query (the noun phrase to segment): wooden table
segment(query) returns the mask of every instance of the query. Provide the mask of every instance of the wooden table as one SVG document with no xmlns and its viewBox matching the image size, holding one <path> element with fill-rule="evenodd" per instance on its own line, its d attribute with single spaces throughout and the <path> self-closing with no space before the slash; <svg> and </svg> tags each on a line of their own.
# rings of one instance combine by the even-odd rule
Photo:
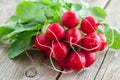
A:
<svg viewBox="0 0 120 80">
<path fill-rule="evenodd" d="M 12 60 L 8 58 L 7 54 L 8 48 L 2 47 L 4 46 L 1 42 L 0 53 L 0 80 L 59 80 L 55 78 L 57 77 L 60 80 L 73 80 L 73 78 L 75 78 L 74 80 L 120 80 L 120 51 L 114 51 L 110 49 L 108 50 L 107 48 L 105 51 L 97 53 L 97 61 L 90 69 L 80 72 L 81 73 L 75 72 L 71 74 L 61 74 L 49 68 L 50 64 L 50 62 L 48 58 L 46 56 L 39 52 L 33 51 L 31 52 L 30 57 L 31 55 L 34 61 L 34 66 L 33 65 L 30 59 L 24 54 Z M 119 30 L 120 22 L 120 0 L 84 0 L 84 1 L 89 3 L 91 6 L 98 5 L 102 7 L 107 11 L 108 15 L 106 22 L 107 22 L 115 27 L 116 25 Z M 14 14 L 15 10 L 15 6 L 16 6 L 19 0 L 0 0 L 0 24 L 5 23 L 6 23 L 10 15 Z M 79 0 L 73 0 L 76 1 L 81 1 Z M 38 70 L 36 71 L 35 72 L 35 68 Z"/>
</svg>

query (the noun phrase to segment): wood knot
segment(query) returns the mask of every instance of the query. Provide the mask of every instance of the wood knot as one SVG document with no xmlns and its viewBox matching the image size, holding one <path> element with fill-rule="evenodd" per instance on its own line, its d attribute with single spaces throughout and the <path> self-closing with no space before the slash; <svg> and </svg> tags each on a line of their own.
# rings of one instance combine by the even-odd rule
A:
<svg viewBox="0 0 120 80">
<path fill-rule="evenodd" d="M 28 77 L 30 77 L 31 78 L 36 76 L 37 75 L 37 71 L 35 67 L 32 67 L 30 68 L 25 72 L 25 76 Z"/>
</svg>

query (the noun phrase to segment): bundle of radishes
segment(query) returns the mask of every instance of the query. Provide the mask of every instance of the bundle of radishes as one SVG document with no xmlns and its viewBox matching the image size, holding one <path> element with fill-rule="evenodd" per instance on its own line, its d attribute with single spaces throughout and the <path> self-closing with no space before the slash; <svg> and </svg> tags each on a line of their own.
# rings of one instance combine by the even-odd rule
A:
<svg viewBox="0 0 120 80">
<path fill-rule="evenodd" d="M 11 58 L 16 58 L 20 55 L 26 53 L 27 56 L 28 50 L 35 50 L 37 49 L 33 47 L 35 43 L 35 45 L 38 49 L 37 50 L 43 51 L 45 54 L 49 56 L 51 63 L 53 67 L 51 68 L 55 70 L 54 64 L 52 60 L 55 60 L 58 65 L 63 69 L 71 70 L 75 71 L 76 70 L 81 70 L 91 66 L 95 61 L 96 59 L 96 52 L 104 50 L 106 47 L 116 50 L 120 49 L 120 31 L 113 26 L 111 26 L 107 23 L 105 21 L 107 14 L 105 10 L 98 6 L 90 6 L 87 4 L 83 2 L 74 3 L 70 0 L 35 0 L 35 3 L 30 0 L 22 0 L 16 7 L 16 13 L 10 17 L 9 22 L 6 24 L 0 25 L 0 42 L 10 41 L 9 42 L 8 46 L 9 48 L 8 53 L 8 57 Z M 57 69 L 56 69 L 57 72 L 59 70 Z"/>
<path fill-rule="evenodd" d="M 78 16 L 75 12 L 71 11 L 66 11 L 62 16 L 62 24 L 56 23 L 58 22 L 53 23 L 48 26 L 45 34 L 41 33 L 38 34 L 35 39 L 35 44 L 37 48 L 41 50 L 50 57 L 51 57 L 56 60 L 56 62 L 61 68 L 75 70 L 80 70 L 86 68 L 84 67 L 89 67 L 95 62 L 96 58 L 96 53 L 105 49 L 107 45 L 107 41 L 105 36 L 101 33 L 97 33 L 96 31 L 98 27 L 102 27 L 98 25 L 102 25 L 103 24 L 99 23 L 98 22 L 94 17 L 90 16 L 88 16 L 80 20 L 80 16 Z"/>
</svg>

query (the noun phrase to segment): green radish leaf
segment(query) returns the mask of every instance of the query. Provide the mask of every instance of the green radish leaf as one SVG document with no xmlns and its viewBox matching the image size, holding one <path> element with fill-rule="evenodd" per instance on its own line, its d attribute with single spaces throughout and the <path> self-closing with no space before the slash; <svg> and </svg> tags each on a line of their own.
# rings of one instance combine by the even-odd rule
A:
<svg viewBox="0 0 120 80">
<path fill-rule="evenodd" d="M 37 7 L 33 15 L 35 20 L 39 22 L 44 23 L 47 19 L 47 17 L 46 17 L 44 12 L 41 8 Z"/>
<path fill-rule="evenodd" d="M 0 36 L 3 35 L 8 34 L 14 31 L 14 30 L 11 26 L 7 25 L 1 25 L 0 28 Z"/>
<path fill-rule="evenodd" d="M 53 10 L 53 16 L 54 14 L 53 18 L 53 22 L 56 22 L 61 23 L 61 18 L 62 14 L 57 10 Z"/>
<path fill-rule="evenodd" d="M 47 20 L 44 24 L 42 28 L 42 33 L 45 34 L 48 27 L 52 21 L 51 20 Z"/>
<path fill-rule="evenodd" d="M 60 2 L 56 2 L 52 7 L 52 9 L 56 10 L 60 10 L 58 9 L 62 8 L 62 4 Z"/>
<path fill-rule="evenodd" d="M 79 3 L 72 3 L 72 11 L 80 11 L 80 10 L 89 8 L 89 5 L 83 2 Z"/>
<path fill-rule="evenodd" d="M 39 2 L 46 5 L 52 6 L 52 0 L 36 0 Z"/>
<path fill-rule="evenodd" d="M 44 10 L 45 15 L 47 18 L 51 18 L 53 16 L 52 9 L 50 7 L 46 7 Z"/>
<path fill-rule="evenodd" d="M 97 32 L 101 32 L 101 33 L 105 34 L 106 37 L 108 42 L 108 47 L 113 48 L 111 49 L 116 49 L 116 50 L 120 49 L 120 31 L 115 27 L 110 26 L 108 25 L 104 25 L 104 28 L 100 27 L 98 28 Z"/>
<path fill-rule="evenodd" d="M 12 15 L 9 20 L 11 22 L 18 22 L 19 20 L 19 19 L 16 15 Z"/>
<path fill-rule="evenodd" d="M 107 14 L 105 10 L 97 6 L 95 7 L 89 7 L 89 5 L 85 3 L 81 2 L 83 3 L 73 3 L 72 7 L 72 11 L 73 11 L 77 12 L 80 16 L 81 17 L 83 18 L 87 16 L 94 16 L 98 21 L 102 21 L 106 18 Z"/>
<path fill-rule="evenodd" d="M 65 3 L 67 4 L 63 4 L 63 8 L 67 10 L 67 11 L 71 11 L 72 5 L 72 3 Z"/>
<path fill-rule="evenodd" d="M 19 36 L 14 42 L 12 42 L 11 46 L 8 53 L 9 58 L 14 58 L 19 55 L 23 53 L 30 45 L 30 43 L 31 39 L 34 34 L 33 32 L 26 32 L 24 33 L 23 33 L 20 35 Z"/>
<path fill-rule="evenodd" d="M 36 5 L 36 4 L 32 2 L 28 2 L 26 1 L 21 3 L 17 6 L 16 13 L 17 15 L 19 19 L 20 19 L 24 22 L 34 19 L 34 15 L 33 15 L 35 11 L 37 6 Z"/>
<path fill-rule="evenodd" d="M 37 21 L 42 23 L 46 21 L 44 20 L 47 20 L 46 15 L 45 17 L 44 9 L 41 9 L 45 6 L 43 5 L 38 4 L 41 6 L 39 6 L 36 4 L 32 2 L 23 2 L 17 6 L 16 13 L 19 18 L 24 22 L 26 22 L 32 20 L 37 20 Z"/>
<path fill-rule="evenodd" d="M 17 28 L 15 30 L 7 34 L 0 36 L 0 41 L 3 41 L 11 39 L 14 37 L 18 36 L 18 34 L 26 31 L 31 31 L 38 30 L 38 27 L 36 25 L 39 23 L 35 22 L 30 22 L 32 23 L 24 24 L 26 25 L 20 24 L 19 23 L 14 26 L 14 28 Z M 3 28 L 2 27 L 2 29 L 3 29 Z"/>
<path fill-rule="evenodd" d="M 107 14 L 105 11 L 106 10 L 101 9 L 103 8 L 97 7 L 91 7 L 87 9 L 86 9 L 85 13 L 87 14 L 84 16 L 88 16 L 91 15 L 95 17 L 100 21 L 102 21 L 106 18 Z"/>
<path fill-rule="evenodd" d="M 36 29 L 36 25 L 39 23 L 35 21 L 32 21 L 26 24 L 24 24 L 18 23 L 20 29 L 20 27 L 26 28 L 24 29 L 33 29 L 31 28 L 35 29 L 34 28 Z M 23 25 L 24 26 L 22 26 L 22 25 Z"/>
</svg>

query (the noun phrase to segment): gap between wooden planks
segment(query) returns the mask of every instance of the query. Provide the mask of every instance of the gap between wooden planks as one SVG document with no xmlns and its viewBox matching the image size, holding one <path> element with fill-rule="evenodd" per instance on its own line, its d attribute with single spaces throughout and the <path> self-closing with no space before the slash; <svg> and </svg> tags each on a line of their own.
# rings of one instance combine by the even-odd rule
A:
<svg viewBox="0 0 120 80">
<path fill-rule="evenodd" d="M 120 80 L 120 51 L 117 51 L 111 54 L 112 53 L 109 53 L 107 54 L 106 59 L 104 62 L 104 63 L 100 71 L 99 72 L 99 73 L 96 78 L 96 80 L 100 78 L 99 75 L 103 73 L 101 80 Z M 119 25 L 120 27 L 119 19 L 120 21 L 120 14 L 119 16 L 120 12 L 120 7 L 119 3 L 120 1 L 118 0 L 111 0 L 110 4 L 107 6 L 106 10 L 108 14 L 108 16 L 106 20 L 106 21 L 112 25 L 113 26 L 118 27 L 116 28 L 120 29 Z"/>
</svg>

